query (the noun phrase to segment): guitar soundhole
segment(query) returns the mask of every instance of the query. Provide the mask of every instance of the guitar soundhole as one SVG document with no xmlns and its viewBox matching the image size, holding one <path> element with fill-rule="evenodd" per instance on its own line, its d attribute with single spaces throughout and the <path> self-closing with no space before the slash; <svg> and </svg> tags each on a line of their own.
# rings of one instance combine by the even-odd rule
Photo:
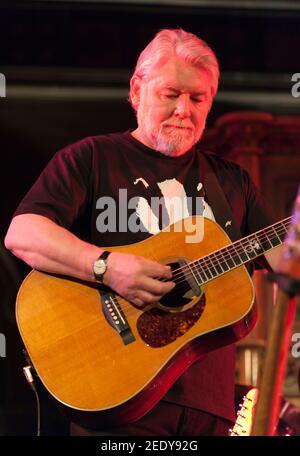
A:
<svg viewBox="0 0 300 456">
<path fill-rule="evenodd" d="M 196 295 L 194 294 L 200 295 L 201 291 L 198 287 L 189 271 L 187 267 L 183 266 L 184 263 L 174 262 L 170 262 L 172 263 L 167 263 L 171 268 L 173 276 L 173 280 L 176 284 L 173 290 L 169 293 L 163 296 L 159 303 L 164 307 L 169 310 L 179 308 L 179 310 L 185 306 L 190 303 L 191 299 Z"/>
<path fill-rule="evenodd" d="M 174 289 L 161 300 L 158 306 L 145 311 L 137 320 L 137 328 L 141 338 L 149 346 L 158 348 L 169 344 L 186 333 L 200 318 L 205 306 L 205 297 L 204 293 L 200 298 L 201 293 L 201 289 L 190 286 L 191 282 L 189 277 L 189 283 L 184 279 L 183 275 L 174 272 L 174 277 L 177 277 Z M 173 272 L 181 266 L 175 262 L 170 264 Z"/>
<path fill-rule="evenodd" d="M 179 263 L 168 263 L 172 270 L 174 278 L 176 285 L 171 292 L 164 295 L 159 303 L 165 307 L 173 309 L 177 307 L 182 307 L 190 302 L 190 296 L 188 296 L 189 292 L 191 291 L 191 287 L 185 279 L 183 275 L 173 272 L 179 269 L 180 267 Z"/>
</svg>

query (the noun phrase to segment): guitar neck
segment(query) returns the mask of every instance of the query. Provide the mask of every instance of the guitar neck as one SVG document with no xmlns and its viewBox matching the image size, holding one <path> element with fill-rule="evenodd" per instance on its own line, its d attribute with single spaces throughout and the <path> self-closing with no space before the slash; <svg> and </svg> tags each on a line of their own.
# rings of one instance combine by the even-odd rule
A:
<svg viewBox="0 0 300 456">
<path fill-rule="evenodd" d="M 258 388 L 251 388 L 243 398 L 243 402 L 240 404 L 239 409 L 235 423 L 234 427 L 229 430 L 229 436 L 250 436 L 253 424 L 255 406 L 256 406 L 258 398 Z"/>
<path fill-rule="evenodd" d="M 237 267 L 247 263 L 255 259 L 266 252 L 282 244 L 290 224 L 292 216 L 285 219 L 250 235 L 206 256 L 192 262 L 188 265 L 200 286 L 201 285 Z"/>
</svg>

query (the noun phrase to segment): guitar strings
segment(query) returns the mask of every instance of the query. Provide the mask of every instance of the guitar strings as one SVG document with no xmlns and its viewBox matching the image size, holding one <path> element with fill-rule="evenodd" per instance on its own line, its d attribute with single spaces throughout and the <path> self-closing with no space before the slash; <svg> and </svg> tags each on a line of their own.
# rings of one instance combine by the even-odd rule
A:
<svg viewBox="0 0 300 456">
<path fill-rule="evenodd" d="M 178 284 L 185 283 L 187 278 L 195 275 L 191 271 L 190 267 L 185 265 L 185 266 L 179 268 L 173 271 L 177 273 L 172 276 L 173 281 L 175 281 L 177 286 L 177 291 L 173 294 L 176 295 L 180 294 L 180 288 L 182 291 L 182 287 L 178 287 Z M 271 239 L 277 238 L 278 240 L 279 236 L 277 234 L 281 235 L 286 233 L 286 226 L 282 226 L 280 227 L 281 231 L 277 230 L 277 232 L 273 234 L 273 238 Z M 124 298 L 119 299 L 125 302 L 124 308 L 132 308 L 132 304 L 128 303 Z M 259 236 L 259 232 L 255 235 L 258 237 L 266 237 L 265 232 L 268 229 L 263 229 Z M 217 275 L 222 275 L 241 265 L 239 264 L 228 270 L 223 272 Z M 206 280 L 200 285 L 202 285 L 217 277 L 208 278 L 208 280 Z M 211 270 L 211 266 L 203 269 L 204 271 Z M 186 274 L 182 274 L 181 271 L 185 269 L 188 271 Z M 232 248 L 232 244 L 230 244 L 223 249 Z M 289 223 L 287 223 L 288 219 L 287 219 L 281 223 L 281 225 L 285 222 L 288 227 Z M 199 260 L 195 260 L 195 262 L 201 261 L 205 259 L 204 257 Z M 177 279 L 183 277 L 183 280 L 177 282 Z M 168 281 L 166 278 L 161 281 Z M 241 241 L 235 241 L 235 243 L 239 243 Z M 245 249 L 241 251 L 245 254 Z M 194 267 L 194 272 L 198 269 Z M 245 262 L 251 261 L 251 258 Z M 243 240 L 244 242 L 247 238 L 244 238 Z M 253 236 L 251 234 L 248 238 Z M 260 256 L 259 254 L 255 257 Z M 269 229 L 273 227 L 268 227 Z M 191 265 L 192 262 L 188 264 Z M 207 255 L 209 256 L 213 254 Z"/>
<path fill-rule="evenodd" d="M 275 240 L 280 239 L 280 243 L 282 243 L 281 236 L 287 233 L 287 228 L 289 224 L 284 225 L 286 226 L 281 226 L 279 230 L 267 237 L 265 233 L 257 234 L 255 237 L 251 234 L 248 238 L 244 238 L 242 243 L 240 239 L 234 243 L 223 247 L 216 252 L 212 252 L 205 256 L 200 259 L 194 260 L 184 266 L 180 267 L 173 271 L 173 275 L 172 278 L 177 277 L 181 275 L 181 271 L 184 270 L 189 271 L 192 267 L 194 271 L 198 271 L 198 266 L 202 267 L 202 263 L 204 263 L 203 266 L 207 266 L 207 269 L 203 269 L 203 271 L 211 270 L 212 266 L 216 271 L 216 266 L 222 267 L 219 261 L 226 262 L 229 260 L 234 261 L 232 257 L 236 257 L 245 254 L 249 257 L 248 258 L 245 262 L 250 261 L 261 255 L 265 252 L 257 253 L 252 259 L 249 254 L 243 245 L 244 241 L 248 240 L 252 237 L 255 242 L 263 240 L 270 243 L 270 247 L 266 251 L 270 250 L 276 247 L 271 244 Z M 167 279 L 163 279 L 163 281 L 167 281 Z M 249 247 L 249 243 L 248 245 L 245 247 Z M 244 262 L 242 259 L 242 265 Z"/>
<path fill-rule="evenodd" d="M 269 242 L 270 246 L 268 250 L 274 247 L 270 241 L 278 240 L 281 236 L 287 232 L 287 228 L 288 224 L 287 223 L 279 228 L 281 229 L 274 232 L 269 233 L 272 235 L 267 236 L 265 232 L 261 233 L 257 233 L 256 235 L 251 235 L 241 240 L 236 241 L 233 243 L 223 247 L 216 252 L 212 252 L 209 254 L 198 260 L 195 260 L 189 264 L 190 267 L 192 263 L 202 262 L 200 261 L 208 259 L 213 266 L 218 265 L 220 259 L 222 260 L 230 258 L 230 256 L 233 252 L 234 255 L 239 254 L 248 254 L 246 248 L 253 247 L 250 242 L 245 247 L 246 241 L 252 241 L 257 242 L 263 240 Z M 262 252 L 257 255 L 258 256 L 265 252 Z M 280 244 L 282 241 L 280 238 Z M 209 258 L 213 256 L 213 259 Z M 251 260 L 251 258 L 248 259 Z"/>
<path fill-rule="evenodd" d="M 171 278 L 175 278 L 181 275 L 181 271 L 185 270 L 187 271 L 191 270 L 194 272 L 198 271 L 199 266 L 202 270 L 200 273 L 210 271 L 214 268 L 218 276 L 219 274 L 217 267 L 222 268 L 221 262 L 226 263 L 229 259 L 234 263 L 234 258 L 239 257 L 242 255 L 247 255 L 248 257 L 245 261 L 241 260 L 241 264 L 235 265 L 232 267 L 238 266 L 254 259 L 263 254 L 265 252 L 256 253 L 254 257 L 250 257 L 249 253 L 240 241 L 235 241 L 236 245 L 230 244 L 221 248 L 219 251 L 208 254 L 200 259 L 194 260 L 179 268 L 173 271 L 175 273 Z M 272 242 L 277 241 L 283 235 L 287 233 L 287 226 L 282 226 L 281 229 L 267 238 L 262 233 L 259 237 L 258 235 L 252 240 L 256 242 L 262 239 L 270 243 L 270 247 L 266 251 L 276 247 L 272 245 Z M 208 276 L 209 281 L 212 278 Z M 167 279 L 163 279 L 162 281 L 167 281 Z M 227 273 L 228 270 L 222 271 Z M 281 239 L 279 243 L 282 243 Z M 249 247 L 249 245 L 245 247 Z"/>
<path fill-rule="evenodd" d="M 172 278 L 176 283 L 177 286 L 176 293 L 173 294 L 175 295 L 179 294 L 182 289 L 182 287 L 178 287 L 178 283 L 179 284 L 183 282 L 186 283 L 187 276 L 191 276 L 194 275 L 193 272 L 189 272 L 192 270 L 189 266 L 188 270 L 188 274 L 182 275 L 184 274 L 175 274 Z M 278 234 L 280 235 L 285 233 L 286 231 L 286 227 L 282 227 L 281 232 L 277 231 L 277 233 L 275 237 L 273 232 L 273 238 L 271 239 L 278 239 Z M 224 274 L 237 267 L 241 264 L 235 265 L 229 269 L 217 274 L 218 276 Z M 206 271 L 208 270 L 211 271 L 211 265 L 208 265 L 208 268 L 203 267 L 202 270 L 205 271 L 207 277 L 207 275 Z M 208 280 L 206 280 L 199 285 L 202 285 L 216 277 L 209 277 L 208 275 Z M 181 277 L 184 279 L 180 281 L 176 280 L 177 279 Z M 250 258 L 245 262 L 252 261 L 250 260 L 255 258 Z M 179 270 L 186 268 L 186 266 L 179 268 Z M 168 279 L 164 279 L 165 282 Z M 241 263 L 244 264 L 244 261 Z M 260 255 L 256 255 L 256 257 L 258 256 Z"/>
<path fill-rule="evenodd" d="M 225 262 L 229 260 L 234 261 L 233 257 L 237 257 L 245 253 L 249 258 L 245 261 L 242 260 L 241 264 L 252 260 L 264 253 L 264 252 L 256 254 L 253 258 L 249 257 L 249 254 L 243 245 L 244 241 L 251 239 L 256 242 L 261 241 L 261 239 L 266 240 L 270 243 L 270 247 L 266 251 L 276 247 L 272 245 L 273 240 L 277 240 L 284 234 L 286 234 L 288 224 L 285 225 L 275 232 L 271 233 L 273 235 L 267 238 L 265 233 L 257 234 L 254 238 L 254 234 L 248 237 L 243 239 L 243 243 L 239 240 L 232 244 L 223 247 L 216 252 L 212 252 L 200 259 L 194 260 L 181 267 L 174 270 L 173 271 L 172 279 L 177 278 L 180 276 L 185 276 L 191 272 L 197 272 L 199 266 L 203 272 L 211 271 L 213 267 L 217 272 L 216 266 L 222 268 L 220 261 Z M 183 270 L 187 271 L 187 274 L 181 274 Z M 162 279 L 162 281 L 168 281 L 168 279 Z M 208 276 L 209 281 L 212 278 Z M 228 270 L 222 271 L 227 273 Z M 249 243 L 248 245 L 245 247 L 249 247 Z M 233 266 L 239 266 L 239 264 Z"/>
<path fill-rule="evenodd" d="M 198 269 L 195 263 L 205 263 L 202 268 L 203 272 L 209 278 L 199 285 L 202 285 L 217 277 L 209 277 L 206 272 L 212 270 L 211 266 L 215 264 L 219 266 L 221 265 L 208 258 L 211 257 L 209 256 L 221 257 L 223 261 L 227 262 L 226 257 L 233 261 L 230 251 L 227 257 L 219 251 L 215 253 L 213 252 L 202 258 L 191 262 L 173 271 L 172 280 L 175 281 L 177 287 L 175 295 L 179 295 L 182 289 L 179 285 L 186 282 L 187 277 L 194 277 L 193 271 L 195 273 Z M 281 236 L 287 232 L 287 228 L 290 224 L 291 216 L 281 222 L 275 224 L 256 233 L 252 234 L 241 240 L 239 240 L 222 248 L 226 253 L 231 250 L 235 255 L 239 253 L 245 253 L 249 256 L 243 247 L 241 243 L 252 238 L 268 240 L 272 246 L 272 240 L 276 239 L 278 240 Z M 222 275 L 241 265 L 250 261 L 261 255 L 260 253 L 253 258 L 250 258 L 241 264 L 235 265 L 229 269 L 217 274 L 217 276 Z M 128 308 L 133 310 L 134 305 L 129 303 L 123 298 L 120 296 L 118 300 L 124 303 L 124 309 Z M 273 228 L 272 238 L 265 232 L 272 230 Z M 274 230 L 275 225 L 280 225 L 280 229 Z M 211 263 L 212 265 L 207 264 L 207 258 Z M 163 283 L 169 280 L 167 279 L 162 279 Z M 238 244 L 237 248 L 234 244 Z M 182 273 L 185 269 L 186 273 Z M 184 280 L 177 280 L 182 278 Z M 271 250 L 271 246 L 268 250 Z M 216 273 L 217 271 L 215 267 Z"/>
<path fill-rule="evenodd" d="M 194 276 L 194 274 L 190 273 L 183 276 L 183 280 L 173 280 L 176 284 L 176 292 L 172 292 L 174 297 L 182 294 L 182 292 L 186 283 L 187 276 Z M 135 313 L 134 309 L 138 308 L 139 310 L 143 311 L 142 307 L 135 306 L 121 297 L 119 299 L 120 304 L 121 303 L 125 303 L 122 307 L 122 309 L 127 310 L 127 315 L 129 316 Z M 235 266 L 226 271 L 222 272 L 223 273 L 218 274 L 218 276 L 223 275 L 230 271 L 239 267 L 241 265 L 235 265 Z M 203 281 L 199 284 L 200 286 L 211 281 L 212 280 L 217 277 L 209 277 L 208 280 Z"/>
</svg>

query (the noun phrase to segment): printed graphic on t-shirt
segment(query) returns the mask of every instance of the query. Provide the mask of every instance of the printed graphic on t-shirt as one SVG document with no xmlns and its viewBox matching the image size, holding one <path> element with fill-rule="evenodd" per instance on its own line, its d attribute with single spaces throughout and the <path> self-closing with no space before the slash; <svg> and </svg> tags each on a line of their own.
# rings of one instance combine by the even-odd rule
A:
<svg viewBox="0 0 300 456">
<path fill-rule="evenodd" d="M 204 234 L 203 230 L 204 226 L 203 219 L 197 219 L 197 223 L 189 217 L 193 215 L 200 215 L 214 220 L 214 216 L 210 207 L 205 200 L 205 193 L 202 183 L 198 183 L 194 189 L 189 188 L 193 196 L 189 196 L 184 185 L 175 178 L 167 179 L 150 185 L 142 176 L 133 181 L 134 186 L 142 186 L 142 190 L 137 189 L 136 195 L 128 199 L 128 194 L 129 190 L 125 188 L 120 188 L 118 192 L 118 202 L 110 196 L 102 197 L 97 200 L 96 208 L 103 211 L 97 216 L 96 225 L 98 232 L 103 233 L 108 232 L 113 233 L 118 232 L 143 233 L 156 234 L 162 230 L 168 230 L 168 227 L 176 223 L 175 231 L 186 232 L 186 242 L 194 243 L 202 241 Z M 149 199 L 147 194 L 149 191 Z"/>
<path fill-rule="evenodd" d="M 151 198 L 151 204 L 149 204 L 147 199 L 139 196 L 136 208 L 136 212 L 141 222 L 147 231 L 152 234 L 157 234 L 160 230 L 160 226 L 164 228 L 193 214 L 201 215 L 214 220 L 214 216 L 210 207 L 204 199 L 204 189 L 202 183 L 198 183 L 197 188 L 199 195 L 195 198 L 189 197 L 182 183 L 173 178 L 162 181 L 157 183 L 162 195 L 162 198 Z M 162 221 L 159 220 L 159 206 L 162 210 Z M 141 180 L 143 183 L 148 185 L 142 177 L 133 182 L 136 183 Z M 193 211 L 193 205 L 195 205 L 195 211 Z"/>
</svg>

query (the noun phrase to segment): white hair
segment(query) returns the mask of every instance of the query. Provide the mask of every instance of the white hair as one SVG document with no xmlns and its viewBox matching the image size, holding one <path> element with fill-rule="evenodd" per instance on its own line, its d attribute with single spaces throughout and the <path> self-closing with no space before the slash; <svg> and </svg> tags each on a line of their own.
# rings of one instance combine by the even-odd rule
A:
<svg viewBox="0 0 300 456">
<path fill-rule="evenodd" d="M 138 59 L 135 70 L 131 79 L 137 78 L 144 81 L 151 74 L 151 70 L 157 63 L 167 61 L 173 57 L 181 58 L 186 64 L 202 69 L 207 70 L 211 76 L 211 81 L 212 97 L 216 94 L 218 86 L 219 74 L 219 65 L 215 54 L 212 49 L 208 46 L 206 42 L 195 35 L 179 28 L 177 29 L 164 29 L 158 32 L 154 38 L 141 53 Z M 136 108 L 132 98 L 132 88 L 129 94 L 129 100 L 135 110 Z"/>
</svg>

